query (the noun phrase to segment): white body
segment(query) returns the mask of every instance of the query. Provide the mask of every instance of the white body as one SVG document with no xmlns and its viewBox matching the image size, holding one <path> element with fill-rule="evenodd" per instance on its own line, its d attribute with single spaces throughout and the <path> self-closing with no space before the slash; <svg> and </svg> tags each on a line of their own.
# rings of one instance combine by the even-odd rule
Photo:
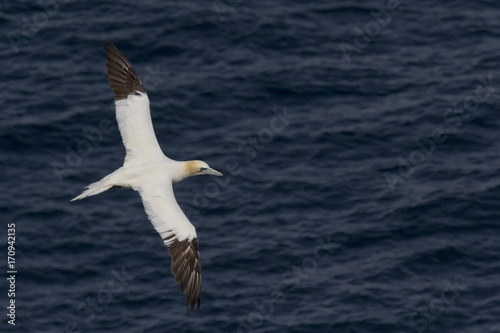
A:
<svg viewBox="0 0 500 333">
<path fill-rule="evenodd" d="M 126 149 L 126 157 L 122 167 L 98 182 L 89 185 L 87 190 L 73 200 L 79 200 L 89 196 L 95 195 L 114 187 L 130 188 L 140 193 L 147 214 L 156 230 L 163 239 L 175 234 L 176 238 L 181 241 L 186 239 L 190 241 L 196 237 L 196 231 L 177 203 L 173 192 L 172 183 L 178 182 L 190 176 L 184 162 L 175 161 L 165 156 L 162 151 L 155 136 L 150 114 L 148 96 L 144 92 L 139 95 L 129 95 L 127 99 L 116 101 L 116 115 L 123 142 Z M 168 246 L 169 242 L 164 243 Z"/>
</svg>

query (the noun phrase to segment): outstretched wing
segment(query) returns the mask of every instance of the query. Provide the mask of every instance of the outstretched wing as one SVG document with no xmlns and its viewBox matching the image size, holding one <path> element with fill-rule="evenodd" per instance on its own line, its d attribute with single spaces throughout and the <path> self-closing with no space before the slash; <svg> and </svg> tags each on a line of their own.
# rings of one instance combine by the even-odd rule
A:
<svg viewBox="0 0 500 333">
<path fill-rule="evenodd" d="M 108 62 L 107 67 L 108 80 L 114 95 L 116 110 L 116 115 L 123 143 L 126 149 L 125 164 L 148 160 L 157 159 L 164 156 L 157 141 L 152 124 L 149 106 L 149 100 L 141 81 L 130 63 L 116 47 L 112 43 L 106 42 L 103 45 L 107 53 Z"/>
<path fill-rule="evenodd" d="M 186 217 L 177 203 L 173 191 L 172 184 L 159 186 L 157 185 L 149 185 L 134 189 L 138 191 L 142 199 L 145 210 L 156 231 L 160 234 L 168 250 L 171 257 L 171 271 L 175 276 L 176 281 L 180 284 L 180 290 L 186 293 L 186 307 L 191 306 L 192 312 L 197 302 L 199 310 L 201 298 L 201 271 L 198 242 L 195 228 Z"/>
</svg>

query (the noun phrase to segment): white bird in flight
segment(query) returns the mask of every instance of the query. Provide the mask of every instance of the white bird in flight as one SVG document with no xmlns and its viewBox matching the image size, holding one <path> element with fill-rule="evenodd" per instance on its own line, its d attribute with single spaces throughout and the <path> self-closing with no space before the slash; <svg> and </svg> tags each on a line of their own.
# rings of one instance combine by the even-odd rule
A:
<svg viewBox="0 0 500 333">
<path fill-rule="evenodd" d="M 104 47 L 107 53 L 107 72 L 111 88 L 114 94 L 117 120 L 123 143 L 126 149 L 126 154 L 123 166 L 99 181 L 88 185 L 83 193 L 70 201 L 78 200 L 101 193 L 111 188 L 130 188 L 139 192 L 146 212 L 155 229 L 159 233 L 171 256 L 171 271 L 180 286 L 181 291 L 186 293 L 186 308 L 190 305 L 193 312 L 196 302 L 199 310 L 201 297 L 201 272 L 198 241 L 196 231 L 177 203 L 174 194 L 172 184 L 192 176 L 201 175 L 223 176 L 221 173 L 209 167 L 207 163 L 198 160 L 188 161 L 175 161 L 164 155 L 156 139 L 151 119 L 148 96 L 138 76 L 130 63 L 112 43 L 105 42 Z"/>
</svg>

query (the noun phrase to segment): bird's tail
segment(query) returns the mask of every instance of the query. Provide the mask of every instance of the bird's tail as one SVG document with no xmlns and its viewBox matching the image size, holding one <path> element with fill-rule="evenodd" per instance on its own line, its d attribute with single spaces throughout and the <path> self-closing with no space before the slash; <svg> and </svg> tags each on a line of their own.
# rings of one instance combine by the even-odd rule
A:
<svg viewBox="0 0 500 333">
<path fill-rule="evenodd" d="M 80 200 L 89 196 L 93 196 L 101 193 L 111 188 L 112 186 L 113 185 L 106 184 L 104 180 L 108 177 L 105 177 L 105 178 L 97 182 L 89 184 L 90 185 L 86 186 L 86 190 L 83 192 L 78 196 L 70 200 L 73 201 Z"/>
</svg>

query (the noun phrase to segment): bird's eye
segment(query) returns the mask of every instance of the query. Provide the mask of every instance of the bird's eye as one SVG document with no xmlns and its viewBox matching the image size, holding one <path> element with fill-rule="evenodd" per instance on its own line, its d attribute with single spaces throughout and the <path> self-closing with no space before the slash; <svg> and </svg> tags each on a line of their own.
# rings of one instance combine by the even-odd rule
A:
<svg viewBox="0 0 500 333">
<path fill-rule="evenodd" d="M 200 168 L 200 172 L 207 170 L 208 170 L 208 168 L 202 167 Z"/>
</svg>

